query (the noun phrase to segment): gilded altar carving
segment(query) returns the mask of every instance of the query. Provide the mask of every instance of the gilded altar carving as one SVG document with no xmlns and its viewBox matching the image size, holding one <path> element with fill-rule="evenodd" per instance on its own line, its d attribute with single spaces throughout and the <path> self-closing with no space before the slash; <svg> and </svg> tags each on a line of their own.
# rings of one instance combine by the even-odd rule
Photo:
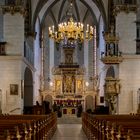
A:
<svg viewBox="0 0 140 140">
<path fill-rule="evenodd" d="M 106 50 L 105 52 L 101 52 L 101 61 L 105 64 L 118 64 L 122 62 L 123 60 L 122 54 L 119 50 L 119 36 L 115 31 L 114 25 L 113 24 L 110 28 L 110 31 L 108 32 L 104 32 L 103 34 L 105 41 L 105 50 Z"/>
<path fill-rule="evenodd" d="M 121 56 L 103 56 L 105 57 L 101 57 L 101 61 L 105 64 L 118 64 L 122 62 L 123 61 L 123 57 Z"/>
<path fill-rule="evenodd" d="M 61 81 L 60 80 L 56 80 L 55 84 L 56 88 L 55 87 L 56 93 L 60 93 L 61 91 Z"/>
<path fill-rule="evenodd" d="M 77 74 L 80 75 L 84 75 L 85 73 L 85 68 L 83 67 L 79 67 L 81 68 L 77 69 Z"/>
<path fill-rule="evenodd" d="M 52 74 L 55 75 L 61 75 L 61 69 L 58 67 L 53 67 L 52 70 Z"/>
<path fill-rule="evenodd" d="M 74 77 L 71 75 L 64 75 L 63 82 L 64 87 L 63 90 L 64 93 L 74 93 Z"/>
<path fill-rule="evenodd" d="M 109 110 L 110 114 L 116 114 L 117 110 L 117 100 L 118 96 L 116 95 L 107 95 L 107 96 L 106 100 L 109 106 Z"/>
<path fill-rule="evenodd" d="M 114 27 L 112 26 L 111 25 L 110 32 L 104 32 L 103 35 L 104 38 L 106 43 L 112 43 L 110 42 L 118 43 L 119 42 L 119 38 L 118 34 L 114 33 L 113 29 L 114 31 Z"/>
<path fill-rule="evenodd" d="M 114 78 L 115 79 L 111 78 L 113 79 L 106 79 L 105 85 L 104 86 L 106 95 L 107 94 L 119 94 L 120 92 L 120 85 L 119 80 Z"/>
<path fill-rule="evenodd" d="M 80 93 L 82 92 L 83 88 L 83 84 L 82 80 L 77 80 L 77 92 Z"/>
</svg>

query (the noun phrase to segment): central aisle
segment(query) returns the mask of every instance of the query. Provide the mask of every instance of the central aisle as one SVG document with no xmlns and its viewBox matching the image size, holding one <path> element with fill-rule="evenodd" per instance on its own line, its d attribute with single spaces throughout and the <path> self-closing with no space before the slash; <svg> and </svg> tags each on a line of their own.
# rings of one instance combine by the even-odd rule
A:
<svg viewBox="0 0 140 140">
<path fill-rule="evenodd" d="M 58 127 L 52 139 L 53 140 L 87 140 L 87 139 L 82 129 L 82 125 L 80 124 L 58 124 Z"/>
<path fill-rule="evenodd" d="M 58 118 L 57 123 L 58 121 L 57 129 L 52 139 L 53 140 L 87 140 L 86 136 L 83 131 L 82 128 L 82 123 L 81 125 L 82 121 L 81 118 L 77 118 L 76 116 L 66 115 L 60 118 Z"/>
</svg>

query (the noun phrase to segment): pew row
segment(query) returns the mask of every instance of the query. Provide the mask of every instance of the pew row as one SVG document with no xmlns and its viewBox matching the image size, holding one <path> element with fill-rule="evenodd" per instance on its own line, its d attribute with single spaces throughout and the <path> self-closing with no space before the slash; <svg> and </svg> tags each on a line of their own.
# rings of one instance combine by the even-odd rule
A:
<svg viewBox="0 0 140 140">
<path fill-rule="evenodd" d="M 83 113 L 82 116 L 82 127 L 89 140 L 140 140 L 140 116 L 138 115 L 94 115 L 86 113 Z"/>
<path fill-rule="evenodd" d="M 0 140 L 50 140 L 56 130 L 57 126 L 57 118 L 56 113 L 52 113 L 48 115 L 4 115 L 6 116 L 2 115 L 0 117 Z"/>
</svg>

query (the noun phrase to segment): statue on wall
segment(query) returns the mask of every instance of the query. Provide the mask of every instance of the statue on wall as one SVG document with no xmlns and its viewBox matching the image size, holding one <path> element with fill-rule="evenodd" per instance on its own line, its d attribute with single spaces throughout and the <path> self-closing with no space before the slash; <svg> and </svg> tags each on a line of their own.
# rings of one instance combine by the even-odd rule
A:
<svg viewBox="0 0 140 140">
<path fill-rule="evenodd" d="M 99 75 L 96 75 L 94 79 L 93 86 L 95 91 L 97 91 L 99 87 L 100 83 L 100 79 Z"/>
<path fill-rule="evenodd" d="M 117 94 L 121 93 L 120 92 L 120 90 L 121 86 L 119 82 L 115 82 L 115 89 Z"/>
<path fill-rule="evenodd" d="M 82 80 L 78 80 L 77 83 L 77 88 L 78 92 L 82 92 Z"/>
<path fill-rule="evenodd" d="M 72 80 L 70 76 L 68 76 L 66 80 L 66 91 L 71 92 L 71 90 Z"/>
<path fill-rule="evenodd" d="M 61 81 L 60 80 L 56 80 L 56 92 L 60 92 L 61 90 Z"/>
<path fill-rule="evenodd" d="M 114 55 L 115 45 L 114 43 L 110 43 L 109 48 L 108 52 L 109 50 L 109 55 L 112 56 Z"/>
<path fill-rule="evenodd" d="M 63 80 L 64 88 L 64 92 L 69 93 L 73 92 L 72 91 L 72 85 L 73 83 L 72 76 L 64 76 L 64 82 Z"/>
<path fill-rule="evenodd" d="M 64 84 L 63 88 L 64 86 L 63 91 L 63 92 L 68 93 L 74 93 L 75 91 L 75 77 L 72 75 L 70 75 L 66 76 L 65 74 L 63 81 L 63 86 Z"/>
<path fill-rule="evenodd" d="M 104 86 L 105 90 L 106 100 L 108 104 L 109 108 L 111 114 L 116 114 L 117 110 L 116 112 L 117 108 L 117 105 L 118 95 L 120 92 L 120 86 L 121 88 L 119 80 L 114 78 L 108 78 L 110 77 L 106 78 L 105 85 Z"/>
<path fill-rule="evenodd" d="M 117 110 L 117 96 L 113 95 L 109 95 L 111 96 L 108 96 L 106 100 L 109 106 L 109 110 L 111 114 L 116 114 Z"/>
</svg>

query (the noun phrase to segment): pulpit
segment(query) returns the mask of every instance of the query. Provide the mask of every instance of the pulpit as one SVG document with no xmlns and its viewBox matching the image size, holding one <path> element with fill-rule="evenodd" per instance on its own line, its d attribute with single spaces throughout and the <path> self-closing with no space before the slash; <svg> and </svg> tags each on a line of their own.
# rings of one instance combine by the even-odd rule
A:
<svg viewBox="0 0 140 140">
<path fill-rule="evenodd" d="M 34 115 L 38 115 L 45 114 L 44 110 L 42 106 L 33 106 L 33 113 Z"/>
</svg>

